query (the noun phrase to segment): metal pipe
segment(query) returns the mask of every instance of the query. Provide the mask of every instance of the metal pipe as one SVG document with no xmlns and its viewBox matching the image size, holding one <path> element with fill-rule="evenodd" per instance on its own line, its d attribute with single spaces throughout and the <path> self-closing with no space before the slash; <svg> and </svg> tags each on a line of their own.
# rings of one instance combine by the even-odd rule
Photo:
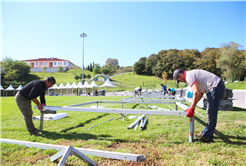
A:
<svg viewBox="0 0 246 166">
<path fill-rule="evenodd" d="M 145 115 L 144 113 L 142 116 L 141 116 L 129 126 L 128 125 L 127 129 L 130 129 L 138 123 Z"/>
<path fill-rule="evenodd" d="M 193 143 L 191 142 L 193 142 L 194 134 L 194 117 L 190 118 L 190 127 L 189 138 L 189 142 Z"/>
<path fill-rule="evenodd" d="M 124 120 L 124 118 L 130 114 L 124 115 L 121 113 L 120 113 L 122 116 L 114 120 L 117 120 L 123 118 L 123 122 Z"/>
<path fill-rule="evenodd" d="M 141 119 L 140 128 L 142 126 L 143 122 L 143 118 Z"/>
<path fill-rule="evenodd" d="M 44 113 L 40 111 L 41 115 L 40 116 L 40 131 L 43 131 L 43 123 Z"/>
<path fill-rule="evenodd" d="M 174 111 L 177 111 L 177 108 L 176 110 L 171 107 L 172 106 L 166 105 Z M 177 106 L 177 105 L 176 104 L 176 106 Z"/>
<path fill-rule="evenodd" d="M 135 126 L 134 130 L 138 130 L 137 129 L 139 122 L 137 122 L 137 124 Z"/>
<path fill-rule="evenodd" d="M 134 109 L 116 109 L 98 108 L 93 108 L 75 107 L 71 107 L 53 106 L 43 106 L 44 109 L 54 110 L 54 111 L 58 110 L 69 111 L 73 111 L 90 112 L 96 112 L 113 113 L 117 113 L 140 114 L 160 115 L 171 115 L 182 116 L 186 116 L 187 114 L 187 112 L 183 111 L 166 111 L 152 110 Z M 36 106 L 33 108 L 38 109 L 38 107 Z"/>
<path fill-rule="evenodd" d="M 144 130 L 142 129 L 144 128 L 148 118 L 148 117 L 147 115 L 143 123 L 140 127 L 140 130 Z"/>
<path fill-rule="evenodd" d="M 108 158 L 122 160 L 139 161 L 146 160 L 146 156 L 145 156 L 141 154 L 136 154 L 124 153 L 108 151 L 97 150 L 81 148 L 74 148 L 76 149 L 82 153 L 84 154 L 96 156 Z M 0 138 L 0 142 L 3 143 L 8 143 L 22 145 L 29 147 L 33 147 L 43 149 L 53 149 L 60 150 L 64 149 L 64 151 L 67 147 L 68 146 L 59 145 L 47 144 L 35 142 L 31 142 L 15 140 L 6 139 Z"/>
</svg>

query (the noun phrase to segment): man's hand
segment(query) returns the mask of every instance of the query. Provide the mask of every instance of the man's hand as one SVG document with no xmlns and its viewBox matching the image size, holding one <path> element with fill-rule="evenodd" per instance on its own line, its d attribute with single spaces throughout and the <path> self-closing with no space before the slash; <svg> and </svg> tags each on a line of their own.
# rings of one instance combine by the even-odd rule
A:
<svg viewBox="0 0 246 166">
<path fill-rule="evenodd" d="M 39 104 L 37 105 L 39 110 L 43 110 L 43 105 L 41 104 Z"/>
<path fill-rule="evenodd" d="M 192 108 L 187 108 L 189 109 L 185 110 L 187 112 L 187 116 L 185 117 L 193 117 L 194 115 L 194 111 L 196 111 Z"/>
</svg>

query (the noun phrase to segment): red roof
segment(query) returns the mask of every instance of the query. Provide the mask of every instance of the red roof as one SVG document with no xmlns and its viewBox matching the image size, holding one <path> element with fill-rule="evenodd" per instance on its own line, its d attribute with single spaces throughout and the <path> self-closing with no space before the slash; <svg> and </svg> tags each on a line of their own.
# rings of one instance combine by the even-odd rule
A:
<svg viewBox="0 0 246 166">
<path fill-rule="evenodd" d="M 22 60 L 27 62 L 30 61 L 69 61 L 67 60 L 55 58 L 51 57 L 53 58 L 40 58 L 36 59 Z"/>
</svg>

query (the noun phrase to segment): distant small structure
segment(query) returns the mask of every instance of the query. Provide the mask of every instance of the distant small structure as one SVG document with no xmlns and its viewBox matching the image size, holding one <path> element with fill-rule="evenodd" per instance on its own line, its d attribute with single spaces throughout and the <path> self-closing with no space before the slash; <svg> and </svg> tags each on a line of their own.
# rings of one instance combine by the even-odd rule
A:
<svg viewBox="0 0 246 166">
<path fill-rule="evenodd" d="M 66 70 L 67 69 L 76 66 L 71 62 L 68 60 L 60 59 L 52 57 L 53 58 L 40 58 L 36 59 L 22 60 L 31 66 L 31 70 L 34 72 L 41 72 L 45 66 L 47 67 L 46 72 L 58 72 L 58 67 L 60 66 Z"/>
</svg>

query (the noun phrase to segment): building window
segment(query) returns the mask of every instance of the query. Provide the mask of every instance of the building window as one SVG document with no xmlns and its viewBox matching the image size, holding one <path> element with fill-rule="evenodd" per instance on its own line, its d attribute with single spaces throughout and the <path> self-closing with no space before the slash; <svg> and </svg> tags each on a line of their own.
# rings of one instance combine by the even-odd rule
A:
<svg viewBox="0 0 246 166">
<path fill-rule="evenodd" d="M 43 63 L 46 65 L 44 66 L 47 66 L 47 62 Z"/>
<path fill-rule="evenodd" d="M 62 65 L 62 62 L 58 62 L 58 65 Z"/>
<path fill-rule="evenodd" d="M 63 62 L 63 65 L 66 65 L 66 62 Z"/>
<path fill-rule="evenodd" d="M 56 63 L 58 62 L 54 62 L 54 66 L 58 65 Z"/>
<path fill-rule="evenodd" d="M 35 62 L 35 66 L 38 66 L 38 62 Z"/>
<path fill-rule="evenodd" d="M 40 61 L 40 65 L 41 67 L 41 63 Z"/>
</svg>

